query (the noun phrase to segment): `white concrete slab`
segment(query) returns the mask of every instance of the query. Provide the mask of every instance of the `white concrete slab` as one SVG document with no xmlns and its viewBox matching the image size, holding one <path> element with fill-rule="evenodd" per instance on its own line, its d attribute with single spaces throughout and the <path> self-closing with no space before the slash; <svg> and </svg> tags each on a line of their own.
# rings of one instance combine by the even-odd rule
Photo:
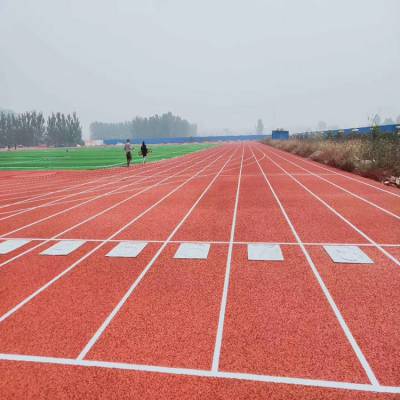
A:
<svg viewBox="0 0 400 400">
<path fill-rule="evenodd" d="M 42 252 L 41 255 L 67 255 L 71 253 L 83 245 L 83 244 L 87 242 L 83 240 L 64 240 L 66 241 L 61 241 L 50 247 Z"/>
<path fill-rule="evenodd" d="M 182 243 L 175 254 L 174 258 L 181 259 L 207 259 L 210 247 L 210 244 L 204 243 Z"/>
<path fill-rule="evenodd" d="M 259 261 L 283 261 L 284 259 L 280 246 L 277 244 L 264 244 L 258 243 L 256 244 L 248 244 L 248 260 Z"/>
<path fill-rule="evenodd" d="M 6 254 L 15 250 L 23 246 L 31 241 L 32 240 L 26 239 L 10 239 L 0 243 L 0 254 Z"/>
<path fill-rule="evenodd" d="M 325 245 L 324 248 L 328 254 L 335 263 L 341 263 L 364 264 L 372 264 L 373 262 L 358 246 L 344 245 Z"/>
<path fill-rule="evenodd" d="M 110 251 L 106 256 L 111 257 L 118 257 L 133 258 L 138 256 L 141 252 L 147 245 L 149 243 L 145 242 L 121 242 Z"/>
</svg>

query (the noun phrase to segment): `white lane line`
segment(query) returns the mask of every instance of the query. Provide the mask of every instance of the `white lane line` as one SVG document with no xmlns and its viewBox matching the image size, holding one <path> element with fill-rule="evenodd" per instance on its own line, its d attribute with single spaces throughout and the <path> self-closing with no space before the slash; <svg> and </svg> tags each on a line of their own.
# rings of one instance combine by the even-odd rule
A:
<svg viewBox="0 0 400 400">
<path fill-rule="evenodd" d="M 79 203 L 67 208 L 65 208 L 55 213 L 35 221 L 31 223 L 27 224 L 8 232 L 3 235 L 9 235 L 40 223 L 63 214 L 67 212 L 104 197 L 109 196 L 122 189 L 128 187 L 136 187 L 136 185 L 146 180 L 146 178 L 142 178 L 134 182 L 126 184 L 118 187 L 112 190 L 98 195 L 88 200 Z M 8 216 L 0 219 L 7 219 L 13 217 L 13 216 Z M 200 162 L 204 160 L 203 158 Z M 175 166 L 174 168 L 179 168 Z M 208 157 L 209 158 L 212 156 Z M 148 178 L 151 179 L 153 178 Z"/>
<path fill-rule="evenodd" d="M 184 223 L 199 203 L 209 190 L 236 152 L 236 150 L 226 161 L 192 206 L 181 220 L 175 227 L 164 243 L 160 247 L 156 253 L 137 278 L 132 284 L 121 299 L 115 308 L 111 312 L 98 329 L 82 350 L 76 359 L 84 359 L 87 354 L 95 344 L 104 332 L 131 295 L 154 264 L 165 248 L 176 233 Z M 199 171 L 200 174 L 202 171 Z"/>
<path fill-rule="evenodd" d="M 82 183 L 77 185 L 70 186 L 56 191 L 52 191 L 48 192 L 26 199 L 12 203 L 5 204 L 0 206 L 0 209 L 3 208 L 34 201 L 52 194 L 59 193 L 72 190 L 82 186 L 93 184 L 103 180 L 110 180 L 110 183 L 112 183 L 112 179 L 118 176 L 121 176 L 121 173 L 117 174 L 110 176 L 102 177 L 91 181 Z M 51 186 L 59 184 L 65 184 L 64 179 L 59 181 L 53 181 L 47 186 Z M 126 175 L 129 176 L 127 173 L 122 173 L 122 175 Z M 29 192 L 25 195 L 29 196 Z M 6 200 L 9 201 L 10 199 Z"/>
<path fill-rule="evenodd" d="M 62 235 L 94 219 L 116 207 L 127 201 L 128 201 L 153 188 L 158 186 L 158 184 L 161 184 L 165 181 L 174 177 L 177 174 L 174 174 L 169 177 L 166 177 L 151 186 L 147 187 L 140 191 L 135 193 L 132 195 L 95 214 L 76 224 L 59 233 L 48 239 L 44 239 L 44 242 L 40 243 L 37 245 L 11 258 L 0 263 L 0 268 L 9 263 L 27 254 L 51 240 L 57 239 Z M 202 164 L 206 160 L 214 156 L 210 154 L 210 157 L 207 157 L 188 166 L 183 170 L 189 169 L 193 167 L 193 165 Z M 168 170 L 175 169 L 175 165 L 174 167 L 166 169 Z"/>
<path fill-rule="evenodd" d="M 335 209 L 326 202 L 297 179 L 289 173 L 282 167 L 278 164 L 271 158 L 267 156 L 268 159 L 276 165 L 283 171 L 293 180 L 298 184 L 305 190 L 324 205 L 332 212 L 338 217 L 352 228 L 363 237 L 370 243 L 372 244 L 397 265 L 400 266 L 400 261 L 389 253 L 382 247 L 360 229 L 354 225 L 354 224 Z"/>
<path fill-rule="evenodd" d="M 303 161 L 312 165 L 320 169 L 328 171 L 333 174 L 338 175 L 357 182 L 364 185 L 371 187 L 375 189 L 389 194 L 398 197 L 400 197 L 400 195 L 390 191 L 371 184 L 355 178 L 335 171 L 335 170 L 324 167 L 318 163 L 316 162 L 312 162 L 303 158 L 302 158 L 298 161 Z M 287 153 L 290 154 L 292 153 Z"/>
<path fill-rule="evenodd" d="M 125 194 L 133 192 L 143 188 L 151 186 L 155 179 L 155 175 L 146 181 L 146 186 L 143 184 L 138 185 L 139 181 L 134 182 L 130 188 L 125 190 L 121 190 L 121 186 L 117 191 L 103 193 L 105 196 L 121 194 Z M 56 200 L 52 205 L 60 205 L 81 202 L 92 199 L 96 196 L 96 194 L 92 194 L 87 196 L 76 199 L 72 199 L 63 201 Z M 184 179 L 179 179 L 172 182 L 166 182 L 158 185 L 162 186 L 179 183 Z M 28 209 L 19 209 L 15 210 L 1 213 L 0 214 L 9 214 L 13 212 L 26 210 Z M 48 205 L 39 205 L 36 209 L 44 208 Z M 96 190 L 90 190 L 91 193 Z M 166 176 L 165 174 L 162 176 Z"/>
<path fill-rule="evenodd" d="M 258 163 L 259 168 L 281 211 L 292 232 L 300 246 L 300 247 L 310 266 L 312 271 L 336 317 L 345 335 L 370 381 L 374 386 L 379 385 L 379 383 L 373 371 L 346 323 L 341 313 L 328 289 L 318 271 L 312 259 L 304 245 L 301 244 L 301 240 L 297 232 L 281 202 L 272 185 L 263 170 L 260 164 Z"/>
<path fill-rule="evenodd" d="M 273 245 L 281 245 L 298 246 L 302 244 L 306 246 L 319 246 L 319 247 L 335 245 L 336 246 L 347 246 L 370 247 L 376 247 L 376 244 L 366 243 L 354 243 L 332 242 L 284 242 L 244 241 L 234 241 L 233 244 L 238 245 L 258 244 Z M 102 239 L 80 238 L 41 238 L 4 236 L 0 236 L 0 240 L 7 240 L 22 239 L 32 241 L 39 241 L 44 242 L 56 240 L 59 241 L 80 240 L 84 240 L 88 242 L 128 242 L 133 241 L 130 239 L 118 239 L 112 240 Z M 196 241 L 196 243 L 225 244 L 229 245 L 230 241 L 206 240 Z M 146 239 L 142 239 L 132 240 L 140 242 L 144 241 L 152 243 L 164 243 L 164 240 L 154 240 L 144 238 Z M 400 247 L 400 243 L 393 244 L 379 243 L 379 246 L 386 247 Z M 193 243 L 193 240 L 171 240 L 170 243 Z"/>
<path fill-rule="evenodd" d="M 232 219 L 230 236 L 229 245 L 226 263 L 226 269 L 225 273 L 223 291 L 221 300 L 219 318 L 218 322 L 216 338 L 215 343 L 212 364 L 212 371 L 218 371 L 219 367 L 220 355 L 223 336 L 224 322 L 225 318 L 228 295 L 231 268 L 233 245 L 235 233 L 236 225 L 237 213 L 239 198 L 241 180 L 243 163 L 244 147 L 243 145 L 242 155 L 238 179 L 237 184 L 235 202 Z"/>
<path fill-rule="evenodd" d="M 88 252 L 75 262 L 52 279 L 42 286 L 11 309 L 0 317 L 0 323 L 9 317 L 34 298 L 77 266 L 83 261 L 102 247 L 108 242 L 106 241 L 98 243 L 98 245 Z M 115 232 L 106 239 L 108 240 L 112 239 L 122 232 L 127 228 L 137 221 L 167 198 L 180 189 L 185 185 L 193 179 L 189 178 L 183 183 L 168 193 L 159 200 L 145 210 Z M 208 168 L 221 158 L 224 155 L 221 155 L 212 162 L 199 171 L 200 174 L 204 169 Z"/>
<path fill-rule="evenodd" d="M 311 175 L 316 177 L 324 181 L 341 190 L 362 201 L 368 204 L 397 219 L 400 220 L 400 215 L 398 215 L 361 196 L 333 182 L 332 182 L 325 178 L 304 168 L 301 166 L 285 158 L 274 152 L 271 152 L 271 153 L 285 161 L 290 163 L 306 171 Z M 294 175 L 298 175 L 300 174 L 295 174 L 289 173 L 287 174 Z"/>
<path fill-rule="evenodd" d="M 101 368 L 132 371 L 167 374 L 182 376 L 189 376 L 207 378 L 226 379 L 290 385 L 296 385 L 309 387 L 355 391 L 373 393 L 389 393 L 396 394 L 400 393 L 400 386 L 392 386 L 376 385 L 338 381 L 322 380 L 301 378 L 280 376 L 261 375 L 237 372 L 214 371 L 197 369 L 180 368 L 141 364 L 137 364 L 117 362 L 90 360 L 85 360 L 64 358 L 14 354 L 0 354 L 0 360 L 43 364 L 49 364 L 67 366 L 74 366 L 94 368 Z"/>
<path fill-rule="evenodd" d="M 32 198 L 25 199 L 21 201 L 0 206 L 0 209 L 6 207 L 27 202 L 30 202 L 50 194 L 58 193 L 71 190 L 82 186 L 87 185 L 98 182 L 102 180 L 109 180 L 111 185 L 113 183 L 113 179 L 122 175 L 133 178 L 137 176 L 136 172 L 142 173 L 148 170 L 152 171 L 157 170 L 163 169 L 164 164 L 157 163 L 153 163 L 143 168 L 139 167 L 135 168 L 132 168 L 133 171 L 120 172 L 116 174 L 104 176 L 98 179 L 94 180 L 55 191 L 53 191 L 38 195 Z M 184 164 L 192 161 L 192 159 L 197 159 L 201 157 L 196 155 L 193 157 L 189 157 L 194 153 L 191 153 L 184 157 L 178 160 L 172 158 L 169 166 L 174 165 L 178 165 L 182 163 Z M 64 183 L 65 179 L 63 176 L 61 180 L 53 181 L 47 186 L 52 186 L 55 184 L 60 183 L 60 184 Z M 205 154 L 211 152 L 205 150 L 211 150 L 214 148 L 203 150 Z M 29 192 L 21 192 L 24 193 L 30 193 Z M 24 182 L 23 185 L 27 185 Z"/>
<path fill-rule="evenodd" d="M 46 207 L 52 205 L 56 205 L 58 201 L 67 199 L 76 196 L 87 193 L 102 187 L 110 185 L 114 186 L 128 177 L 124 176 L 123 177 L 114 181 L 107 182 L 95 188 L 91 187 L 85 190 L 67 195 L 63 197 L 59 198 L 43 204 L 25 209 L 25 210 L 20 211 L 8 216 L 0 218 L 0 221 L 12 218 L 16 216 L 39 208 Z M 89 201 L 95 200 L 103 196 L 111 194 L 126 187 L 138 184 L 140 182 L 147 179 L 148 180 L 153 178 L 144 177 L 135 182 L 121 186 L 114 190 L 110 192 L 101 193 L 96 197 Z M 63 213 L 69 210 L 79 206 L 82 204 L 87 204 L 84 202 L 71 208 L 62 210 Z M 57 213 L 52 216 L 60 215 Z M 51 218 L 51 216 L 45 218 Z M 134 177 L 132 175 L 132 180 Z M 128 178 L 131 179 L 131 177 Z"/>
</svg>

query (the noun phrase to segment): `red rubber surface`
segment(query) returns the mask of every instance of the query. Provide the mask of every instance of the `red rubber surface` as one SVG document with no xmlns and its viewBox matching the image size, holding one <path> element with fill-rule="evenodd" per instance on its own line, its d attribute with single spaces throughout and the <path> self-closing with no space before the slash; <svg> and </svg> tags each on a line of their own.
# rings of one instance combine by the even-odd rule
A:
<svg viewBox="0 0 400 400">
<path fill-rule="evenodd" d="M 399 220 L 307 172 L 314 172 L 396 215 L 400 212 L 399 192 L 363 178 L 305 161 L 300 158 L 257 143 L 228 144 L 199 153 L 139 168 L 81 172 L 0 172 L 0 235 L 19 229 L 8 237 L 48 239 L 53 236 L 90 240 L 68 256 L 40 256 L 40 252 L 55 242 L 34 241 L 0 258 L 0 398 L 73 398 L 248 399 L 395 399 L 400 397 L 400 294 L 399 266 L 355 230 L 359 228 L 379 244 L 400 245 Z M 398 393 L 376 394 L 367 374 L 309 264 L 314 263 L 317 271 L 379 383 Z M 370 244 L 359 247 L 375 262 L 370 265 L 334 264 L 321 245 L 325 243 Z M 256 262 L 247 260 L 246 242 L 280 243 L 285 258 L 284 262 Z M 180 241 L 202 241 L 212 243 L 207 260 L 176 260 L 174 256 Z M 105 255 L 121 240 L 159 241 L 148 245 L 137 258 L 110 258 Z M 38 362 L 36 356 L 66 358 L 73 362 L 89 343 L 101 326 L 104 327 L 84 358 L 92 366 L 58 365 Z M 204 376 L 211 372 L 218 338 L 217 332 L 221 333 L 219 371 L 235 374 L 236 379 Z M 347 224 L 286 174 L 279 166 L 291 173 L 312 192 L 319 196 L 352 224 Z M 124 363 L 179 369 L 156 373 L 123 369 Z M 140 282 L 108 322 L 104 323 L 138 278 Z M 294 228 L 311 257 L 308 261 L 295 239 Z M 385 247 L 388 253 L 400 261 L 400 246 Z M 277 378 L 280 383 L 257 382 L 259 376 Z M 115 369 L 92 365 L 98 361 L 112 362 Z M 232 222 L 235 242 L 231 259 L 229 254 Z M 353 385 L 344 390 L 339 388 L 348 384 L 366 384 L 358 392 Z M 259 168 L 264 172 L 281 204 L 283 211 Z M 168 245 L 163 242 L 179 227 Z M 235 205 L 240 172 L 239 196 L 236 211 Z M 15 361 L 17 355 L 29 357 L 24 361 Z M 195 369 L 200 376 L 179 368 Z M 331 388 L 320 388 L 318 379 Z M 58 193 L 52 193 L 64 187 L 71 189 Z M 75 263 L 75 267 L 67 273 L 60 275 Z M 127 198 L 148 187 L 144 193 Z M 75 210 L 62 212 L 75 204 Z M 104 197 L 82 204 L 100 195 Z M 115 242 L 101 242 L 109 237 Z M 49 216 L 49 220 L 34 223 Z"/>
<path fill-rule="evenodd" d="M 135 259 L 125 259 L 105 257 L 105 254 L 116 245 L 109 243 L 70 272 L 65 278 L 60 280 L 37 297 L 19 311 L 3 322 L 0 331 L 0 348 L 7 353 L 35 354 L 64 357 L 77 357 L 80 351 L 112 309 L 137 275 L 142 271 L 143 267 L 151 258 L 157 249 L 157 245 L 151 244 Z"/>
<path fill-rule="evenodd" d="M 299 248 L 291 246 L 281 246 L 286 262 L 247 261 L 247 246 L 236 246 L 233 257 L 230 294 L 226 318 L 221 360 L 221 370 L 280 376 L 291 376 L 353 382 L 369 382 L 336 320 Z"/>
<path fill-rule="evenodd" d="M 374 261 L 374 265 L 338 264 L 333 263 L 324 250 L 320 248 L 310 247 L 309 251 L 328 288 L 334 297 L 350 328 L 364 352 L 380 382 L 387 385 L 400 385 L 400 334 L 400 306 L 399 295 L 400 291 L 399 268 L 379 251 L 373 248 L 363 247 L 363 251 Z"/>
<path fill-rule="evenodd" d="M 97 359 L 144 364 L 206 369 L 211 368 L 212 354 L 215 341 L 215 330 L 217 326 L 220 301 L 224 277 L 224 267 L 227 249 L 226 245 L 213 245 L 207 260 L 184 260 L 172 259 L 178 246 L 174 244 L 168 246 L 132 296 L 104 335 L 88 355 L 87 359 Z"/>
<path fill-rule="evenodd" d="M 38 365 L 27 363 L 0 362 L 0 373 L 3 378 L 0 382 L 0 391 L 6 398 L 23 399 L 90 399 L 94 400 L 103 399 L 142 399 L 146 400 L 161 399 L 185 399 L 189 400 L 218 399 L 238 399 L 242 400 L 259 399 L 279 400 L 283 399 L 304 400 L 314 399 L 337 400 L 397 400 L 399 395 L 393 394 L 363 393 L 345 390 L 327 389 L 234 380 L 191 377 L 175 375 L 163 375 L 156 373 L 111 370 L 102 368 L 91 368 L 50 365 Z"/>
</svg>

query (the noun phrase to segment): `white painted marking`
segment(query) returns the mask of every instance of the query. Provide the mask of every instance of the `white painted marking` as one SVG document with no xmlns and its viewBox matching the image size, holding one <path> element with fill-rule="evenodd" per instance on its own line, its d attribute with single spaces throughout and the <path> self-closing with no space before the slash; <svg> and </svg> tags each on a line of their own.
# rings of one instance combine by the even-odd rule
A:
<svg viewBox="0 0 400 400">
<path fill-rule="evenodd" d="M 269 244 L 249 243 L 248 246 L 248 260 L 261 261 L 282 261 L 284 260 L 282 252 L 280 246 L 277 244 Z"/>
<path fill-rule="evenodd" d="M 302 158 L 301 157 L 299 161 L 303 161 L 320 169 L 325 170 L 336 175 L 338 175 L 350 180 L 354 181 L 367 186 L 371 187 L 375 189 L 389 194 L 398 197 L 400 197 L 400 195 L 385 189 L 363 181 L 355 178 L 351 176 L 343 174 L 338 172 L 333 169 L 331 169 L 324 167 L 319 163 L 314 161 L 310 161 L 306 159 Z"/>
<path fill-rule="evenodd" d="M 183 171 L 181 169 L 179 172 L 164 178 L 160 181 L 151 186 L 145 188 L 129 197 L 122 200 L 103 210 L 80 222 L 53 236 L 52 238 L 48 239 L 41 239 L 45 241 L 37 245 L 5 261 L 0 263 L 0 268 L 25 255 L 31 252 L 51 240 L 58 239 L 62 235 L 90 221 L 95 219 L 101 215 L 139 195 L 157 186 L 165 181 L 174 177 Z M 184 172 L 187 169 L 193 168 L 193 166 L 203 162 L 208 159 L 213 158 L 214 159 L 213 155 L 208 156 L 210 157 L 203 158 L 199 161 L 195 162 L 183 169 Z M 165 169 L 168 171 L 177 167 L 173 165 L 173 167 Z M 211 162 L 213 163 L 222 156 Z M 9 233 L 4 235 L 5 236 L 9 236 Z M 183 163 L 187 165 L 187 162 Z M 24 228 L 28 226 L 24 226 Z M 21 228 L 17 229 L 20 230 Z"/>
<path fill-rule="evenodd" d="M 15 250 L 25 245 L 31 241 L 30 239 L 10 239 L 0 243 L 0 254 L 6 254 Z"/>
<path fill-rule="evenodd" d="M 212 366 L 212 371 L 214 372 L 218 371 L 219 367 L 220 355 L 222 343 L 224 326 L 229 286 L 230 278 L 232 255 L 236 224 L 238 204 L 239 202 L 240 185 L 241 183 L 243 162 L 244 150 L 244 145 L 243 147 L 241 161 L 238 180 L 236 194 L 235 203 L 233 212 L 228 252 L 226 264 L 226 269 L 225 273 L 223 291 L 221 301 L 218 325 L 213 357 Z"/>
<path fill-rule="evenodd" d="M 384 255 L 393 261 L 396 265 L 400 266 L 400 262 L 397 258 L 393 256 L 383 248 L 380 246 L 371 238 L 340 213 L 325 201 L 297 179 L 289 173 L 282 167 L 274 161 L 271 157 L 267 156 L 268 159 L 276 165 L 283 171 L 293 180 L 301 186 L 305 190 L 324 205 L 332 212 L 338 217 L 352 228 L 358 233 L 365 239 L 372 244 L 374 244 L 376 248 L 380 250 Z"/>
<path fill-rule="evenodd" d="M 187 219 L 198 204 L 208 191 L 233 156 L 232 154 L 204 190 L 183 218 L 174 229 L 163 244 L 138 277 L 133 283 L 121 299 L 117 305 L 108 316 L 83 349 L 77 359 L 83 360 L 87 354 L 104 332 L 122 307 L 151 268 L 162 252 L 176 233 Z M 208 167 L 205 167 L 196 174 L 201 174 L 203 170 Z"/>
<path fill-rule="evenodd" d="M 207 259 L 210 247 L 210 244 L 206 243 L 182 243 L 175 254 L 174 258 L 181 259 Z"/>
<path fill-rule="evenodd" d="M 321 176 L 323 174 L 317 174 L 310 171 L 298 164 L 288 159 L 281 156 L 275 152 L 271 152 L 276 156 L 293 165 L 306 171 L 311 175 L 316 177 L 343 191 L 356 198 L 366 203 L 395 218 L 400 220 L 400 216 L 380 206 L 374 202 L 370 201 L 367 199 L 347 189 L 342 186 L 335 183 Z M 302 175 L 300 174 L 292 173 L 289 175 Z"/>
<path fill-rule="evenodd" d="M 257 162 L 260 170 L 278 205 L 296 240 L 298 242 L 303 253 L 308 262 L 313 273 L 336 317 L 345 335 L 353 349 L 359 361 L 367 375 L 371 383 L 375 386 L 380 385 L 372 369 L 360 348 L 349 328 L 334 300 L 318 271 L 310 255 L 305 247 L 301 242 L 300 237 L 297 232 L 273 187 L 263 170 L 260 164 Z M 286 172 L 284 169 L 274 162 L 281 169 Z M 269 156 L 268 158 L 273 161 Z M 292 179 L 296 179 L 293 176 Z M 253 149 L 252 151 L 254 156 Z"/>
<path fill-rule="evenodd" d="M 149 243 L 145 242 L 121 242 L 110 251 L 107 255 L 109 257 L 124 257 L 133 258 L 138 256 L 141 252 L 147 245 Z"/>
<path fill-rule="evenodd" d="M 86 242 L 83 240 L 67 240 L 65 241 L 59 241 L 59 242 L 40 253 L 42 255 L 50 255 L 52 256 L 67 255 L 71 253 L 76 250 L 84 244 Z"/>
<path fill-rule="evenodd" d="M 146 209 L 140 214 L 131 220 L 111 235 L 104 241 L 100 242 L 96 247 L 91 250 L 71 265 L 45 284 L 38 289 L 0 317 L 0 323 L 4 321 L 37 296 L 57 281 L 67 274 L 83 261 L 98 250 L 110 240 L 115 238 L 119 234 L 146 214 L 167 198 L 180 189 L 204 170 L 208 168 L 219 160 L 224 154 L 217 157 L 198 172 L 188 179 L 183 183 L 176 187 L 151 206 Z M 42 243 L 38 243 L 40 244 L 34 247 L 38 247 L 42 245 Z M 198 164 L 200 162 L 195 162 L 194 165 Z M 193 164 L 187 168 L 192 168 Z M 170 177 L 173 177 L 175 174 Z"/>
<path fill-rule="evenodd" d="M 8 235 L 16 232 L 26 228 L 57 216 L 71 210 L 82 206 L 83 205 L 117 192 L 126 187 L 137 186 L 140 182 L 151 179 L 151 177 L 145 177 L 134 182 L 124 185 L 112 190 L 89 199 L 50 215 L 14 230 L 7 233 Z M 60 199 L 53 200 L 39 206 L 30 207 L 21 211 L 19 211 L 11 215 L 5 217 L 1 217 L 0 220 L 8 219 L 20 214 L 31 211 L 44 206 L 52 205 L 61 200 L 78 195 L 90 192 L 98 189 L 94 188 L 90 188 L 83 191 L 77 193 L 73 193 L 63 197 Z M 114 182 L 106 182 L 98 187 L 101 187 L 115 183 L 126 179 L 125 175 L 122 179 L 119 179 Z"/>
<path fill-rule="evenodd" d="M 178 368 L 153 365 L 137 364 L 116 362 L 62 358 L 41 356 L 12 354 L 0 354 L 0 360 L 19 362 L 24 362 L 42 364 L 48 364 L 94 368 L 103 368 L 121 370 L 145 372 L 187 376 L 222 379 L 230 379 L 291 385 L 297 385 L 311 387 L 326 388 L 357 391 L 372 393 L 391 393 L 396 394 L 400 393 L 400 386 L 393 386 L 375 385 L 360 383 L 354 383 L 342 381 L 335 381 L 311 379 L 292 377 L 250 374 L 246 373 L 203 370 L 198 369 Z"/>
<path fill-rule="evenodd" d="M 363 264 L 372 264 L 373 262 L 361 249 L 356 246 L 339 246 L 333 245 L 335 246 L 324 246 L 324 248 L 328 254 L 335 263 L 342 263 Z"/>
</svg>

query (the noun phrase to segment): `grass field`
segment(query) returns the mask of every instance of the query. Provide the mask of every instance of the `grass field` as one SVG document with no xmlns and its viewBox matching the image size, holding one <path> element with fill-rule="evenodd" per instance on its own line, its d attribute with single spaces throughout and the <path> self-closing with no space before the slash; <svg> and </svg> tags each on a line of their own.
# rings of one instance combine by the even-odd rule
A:
<svg viewBox="0 0 400 400">
<path fill-rule="evenodd" d="M 112 167 L 112 166 L 125 165 L 125 155 L 122 147 L 108 147 L 92 148 L 67 148 L 35 149 L 21 149 L 9 151 L 0 151 L 0 170 L 55 170 L 66 169 L 83 170 Z M 153 162 L 176 157 L 208 148 L 214 146 L 213 144 L 185 144 L 183 145 L 160 145 L 148 146 L 152 151 L 148 157 L 148 162 Z M 133 152 L 133 163 L 138 163 L 142 162 L 139 152 L 140 146 L 136 145 Z"/>
</svg>

